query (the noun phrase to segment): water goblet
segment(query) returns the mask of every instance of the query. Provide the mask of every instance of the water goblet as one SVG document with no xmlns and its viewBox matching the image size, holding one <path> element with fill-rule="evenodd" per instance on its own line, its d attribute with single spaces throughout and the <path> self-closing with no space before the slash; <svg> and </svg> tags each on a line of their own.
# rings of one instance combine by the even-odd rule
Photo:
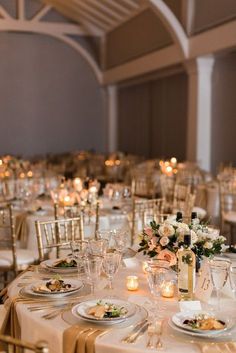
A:
<svg viewBox="0 0 236 353">
<path fill-rule="evenodd" d="M 229 275 L 231 288 L 234 294 L 235 297 L 236 295 L 236 267 L 235 265 L 231 265 L 230 268 Z"/>
<path fill-rule="evenodd" d="M 70 242 L 71 249 L 72 251 L 72 255 L 73 259 L 77 262 L 78 274 L 79 277 L 84 277 L 85 275 L 84 260 L 88 255 L 88 241 L 76 240 L 78 241 L 74 241 Z"/>
<path fill-rule="evenodd" d="M 221 291 L 226 283 L 229 273 L 230 266 L 230 262 L 226 260 L 220 259 L 210 259 L 209 262 L 210 271 L 212 280 L 213 286 L 216 292 L 217 300 L 217 311 L 220 311 L 220 307 Z"/>
<path fill-rule="evenodd" d="M 153 259 L 149 261 L 147 261 L 147 269 L 146 267 L 147 277 L 148 283 L 150 290 L 154 303 L 154 312 L 155 316 L 161 315 L 160 314 L 163 308 L 164 309 L 160 302 L 162 284 L 165 282 L 167 274 L 168 274 L 169 270 L 169 262 L 165 260 L 157 259 Z"/>
<path fill-rule="evenodd" d="M 104 272 L 108 278 L 108 282 L 109 290 L 112 290 L 113 288 L 113 280 L 115 275 L 118 271 L 121 260 L 121 253 L 119 252 L 107 252 L 104 256 L 102 266 Z"/>
<path fill-rule="evenodd" d="M 101 238 L 99 239 L 89 239 L 88 242 L 88 250 L 90 255 L 94 256 L 98 256 L 102 257 L 105 253 L 108 247 L 108 243 L 107 239 L 103 239 Z"/>
<path fill-rule="evenodd" d="M 88 256 L 82 261 L 84 261 L 84 265 L 85 271 L 88 281 L 91 286 L 91 291 L 93 295 L 94 293 L 100 278 L 102 266 L 103 258 L 100 256 Z"/>
<path fill-rule="evenodd" d="M 114 229 L 112 232 L 112 234 L 114 241 L 115 248 L 122 253 L 124 252 L 128 244 L 128 231 L 126 230 L 118 229 Z"/>
</svg>

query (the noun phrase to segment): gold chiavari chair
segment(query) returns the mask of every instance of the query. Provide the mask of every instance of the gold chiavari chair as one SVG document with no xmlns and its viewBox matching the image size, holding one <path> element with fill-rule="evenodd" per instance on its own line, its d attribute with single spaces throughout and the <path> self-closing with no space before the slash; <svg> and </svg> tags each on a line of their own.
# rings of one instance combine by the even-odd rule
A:
<svg viewBox="0 0 236 353">
<path fill-rule="evenodd" d="M 164 174 L 160 176 L 161 193 L 162 197 L 165 201 L 165 212 L 169 213 L 170 212 L 172 211 L 174 197 L 175 181 L 175 176 L 168 176 Z"/>
<path fill-rule="evenodd" d="M 26 249 L 21 249 L 17 248 L 16 242 L 16 238 L 14 220 L 13 215 L 12 208 L 11 204 L 0 207 L 0 271 L 4 276 L 4 282 L 7 283 L 8 281 L 8 273 L 13 272 L 15 276 L 19 271 L 25 270 L 29 265 L 34 264 L 37 259 L 33 251 Z"/>
<path fill-rule="evenodd" d="M 84 240 L 82 231 L 81 230 L 81 217 L 72 218 L 60 219 L 49 221 L 35 221 L 37 241 L 38 245 L 39 257 L 40 261 L 43 261 L 48 256 L 50 251 L 56 248 L 56 257 L 60 257 L 60 250 L 70 247 L 70 242 L 77 240 Z"/>
<path fill-rule="evenodd" d="M 94 234 L 93 234 L 95 237 L 99 227 L 100 205 L 98 200 L 97 202 L 93 203 L 78 204 L 73 206 L 60 206 L 56 203 L 54 203 L 54 212 L 55 218 L 56 220 L 62 218 L 60 217 L 67 218 L 76 218 L 74 217 L 80 218 L 80 224 L 81 238 L 84 238 L 84 227 L 87 226 L 92 226 L 94 223 Z"/>
<path fill-rule="evenodd" d="M 151 200 L 143 199 L 137 199 L 133 198 L 132 212 L 131 223 L 131 244 L 133 244 L 135 240 L 136 231 L 138 227 L 138 222 L 141 221 L 141 226 L 143 229 L 146 223 L 147 223 L 147 219 L 151 217 L 151 219 L 155 220 L 158 215 L 163 215 L 164 207 L 165 207 L 164 203 L 164 199 L 149 199 Z"/>
<path fill-rule="evenodd" d="M 191 193 L 191 185 L 184 185 L 176 184 L 174 190 L 174 195 L 172 213 L 177 213 L 175 212 L 181 211 L 185 217 L 190 217 L 191 213 L 193 209 L 196 196 L 196 195 L 195 191 Z"/>
<path fill-rule="evenodd" d="M 221 227 L 221 231 L 225 231 L 225 226 L 228 225 L 230 229 L 229 239 L 228 240 L 230 244 L 234 244 L 235 243 L 234 234 L 236 226 L 236 180 L 233 179 L 229 181 L 221 181 L 220 184 L 220 213 Z"/>
<path fill-rule="evenodd" d="M 4 353 L 13 353 L 11 352 L 17 351 L 21 353 L 25 353 L 29 351 L 31 352 L 38 353 L 49 353 L 49 351 L 47 343 L 43 341 L 38 342 L 35 344 L 30 343 L 25 341 L 13 338 L 10 336 L 8 336 L 0 334 L 0 350 L 2 346 L 4 350 Z"/>
</svg>

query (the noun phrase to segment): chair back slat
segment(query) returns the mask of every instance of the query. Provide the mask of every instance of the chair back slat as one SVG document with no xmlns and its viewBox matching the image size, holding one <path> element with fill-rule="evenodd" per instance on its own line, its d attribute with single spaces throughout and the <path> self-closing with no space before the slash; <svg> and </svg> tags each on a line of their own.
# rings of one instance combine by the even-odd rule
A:
<svg viewBox="0 0 236 353">
<path fill-rule="evenodd" d="M 80 217 L 75 218 L 70 218 L 60 219 L 49 221 L 37 221 L 35 222 L 38 247 L 40 261 L 44 260 L 48 252 L 54 248 L 55 248 L 57 252 L 56 256 L 59 257 L 60 248 L 69 245 L 71 241 L 76 240 L 81 240 L 85 239 L 81 235 L 80 230 L 79 232 L 80 226 Z"/>
<path fill-rule="evenodd" d="M 47 342 L 43 341 L 38 342 L 35 344 L 30 343 L 19 339 L 13 338 L 13 337 L 0 334 L 0 349 L 4 349 L 4 352 L 8 353 L 12 353 L 14 351 L 19 351 L 23 353 L 29 352 L 40 353 L 49 353 L 48 345 Z"/>
</svg>

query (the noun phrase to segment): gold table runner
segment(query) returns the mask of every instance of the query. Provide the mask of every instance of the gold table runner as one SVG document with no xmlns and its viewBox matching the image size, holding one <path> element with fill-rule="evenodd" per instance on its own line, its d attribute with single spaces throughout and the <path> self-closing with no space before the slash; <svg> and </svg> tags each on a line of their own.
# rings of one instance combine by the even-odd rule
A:
<svg viewBox="0 0 236 353">
<path fill-rule="evenodd" d="M 106 333 L 107 331 L 108 330 L 97 328 L 92 328 L 88 326 L 87 326 L 74 325 L 64 331 L 63 336 L 63 353 L 95 353 L 95 342 L 96 338 Z"/>
</svg>

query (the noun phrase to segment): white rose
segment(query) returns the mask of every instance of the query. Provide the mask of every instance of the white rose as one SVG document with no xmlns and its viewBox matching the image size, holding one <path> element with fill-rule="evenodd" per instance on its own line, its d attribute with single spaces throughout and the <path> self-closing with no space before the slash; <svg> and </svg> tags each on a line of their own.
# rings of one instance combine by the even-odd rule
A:
<svg viewBox="0 0 236 353">
<path fill-rule="evenodd" d="M 192 230 L 190 231 L 191 239 L 191 244 L 193 244 L 197 242 L 198 241 L 198 237 L 196 233 Z"/>
<path fill-rule="evenodd" d="M 212 249 L 213 245 L 211 242 L 207 242 L 202 246 L 207 249 Z"/>
<path fill-rule="evenodd" d="M 189 229 L 188 225 L 184 223 L 180 223 L 178 224 L 177 233 L 180 235 L 188 234 L 190 230 Z"/>
<path fill-rule="evenodd" d="M 167 236 L 166 237 L 174 235 L 175 231 L 174 227 L 171 225 L 167 223 L 165 223 L 160 226 L 158 231 L 161 237 Z"/>
<path fill-rule="evenodd" d="M 167 236 L 163 236 L 162 238 L 161 236 L 159 243 L 160 241 L 161 246 L 166 246 L 169 242 L 169 238 Z"/>
</svg>

